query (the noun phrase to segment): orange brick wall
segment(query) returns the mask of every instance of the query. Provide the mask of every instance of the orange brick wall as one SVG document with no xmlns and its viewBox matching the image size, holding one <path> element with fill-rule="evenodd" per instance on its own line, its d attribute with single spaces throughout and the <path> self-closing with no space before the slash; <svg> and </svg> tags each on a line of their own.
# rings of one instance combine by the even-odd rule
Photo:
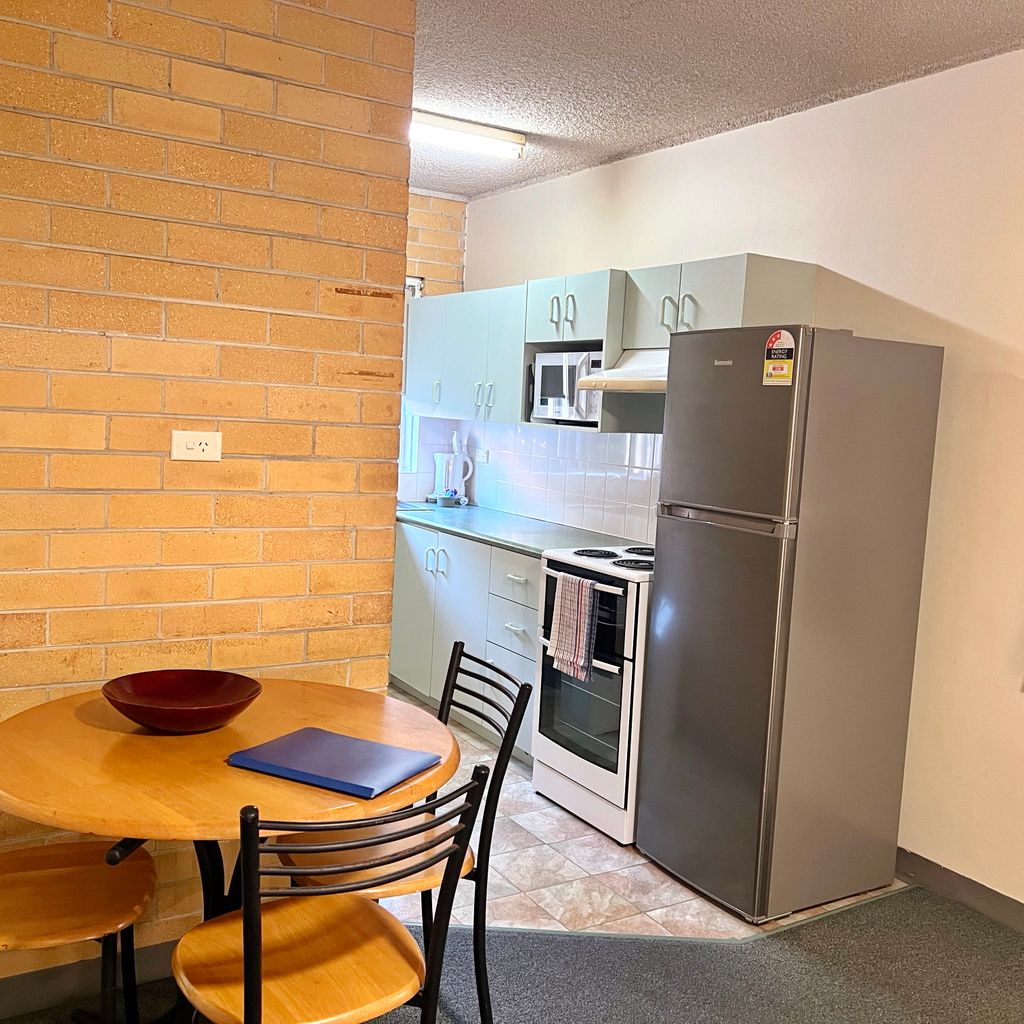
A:
<svg viewBox="0 0 1024 1024">
<path fill-rule="evenodd" d="M 466 202 L 420 194 L 410 193 L 407 256 L 407 275 L 424 278 L 424 294 L 433 295 L 461 291 L 463 287 L 464 273 Z"/>
<path fill-rule="evenodd" d="M 408 193 L 407 127 L 411 98 L 415 0 L 4 0 L 0 5 L 0 717 L 139 667 L 212 666 L 373 688 L 386 684 Z M 172 938 L 198 912 L 193 859 L 189 849 L 164 843 L 157 903 L 139 938 L 143 943 Z M 221 429 L 225 459 L 219 464 L 170 462 L 171 427 Z M 90 953 L 88 947 L 51 956 L 0 954 L 0 976 Z M 35 825 L 0 816 L 0 845 L 40 839 Z"/>
</svg>

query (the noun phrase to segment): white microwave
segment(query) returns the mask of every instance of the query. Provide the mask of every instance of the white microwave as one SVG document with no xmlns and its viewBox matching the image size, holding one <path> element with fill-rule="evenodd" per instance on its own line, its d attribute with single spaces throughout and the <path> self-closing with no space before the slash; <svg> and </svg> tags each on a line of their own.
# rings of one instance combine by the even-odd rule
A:
<svg viewBox="0 0 1024 1024">
<path fill-rule="evenodd" d="M 534 365 L 534 390 L 532 420 L 588 425 L 598 425 L 601 396 L 599 391 L 577 389 L 577 383 L 580 378 L 600 370 L 602 366 L 601 352 L 547 352 L 536 354 Z"/>
</svg>

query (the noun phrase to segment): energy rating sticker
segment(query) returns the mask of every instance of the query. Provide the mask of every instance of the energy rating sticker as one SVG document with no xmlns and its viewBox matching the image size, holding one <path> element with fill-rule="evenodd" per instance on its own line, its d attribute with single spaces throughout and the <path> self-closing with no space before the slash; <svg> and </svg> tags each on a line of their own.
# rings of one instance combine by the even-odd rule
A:
<svg viewBox="0 0 1024 1024">
<path fill-rule="evenodd" d="M 762 385 L 767 386 L 792 386 L 795 357 L 795 339 L 789 331 L 777 330 L 767 340 L 765 352 Z"/>
</svg>

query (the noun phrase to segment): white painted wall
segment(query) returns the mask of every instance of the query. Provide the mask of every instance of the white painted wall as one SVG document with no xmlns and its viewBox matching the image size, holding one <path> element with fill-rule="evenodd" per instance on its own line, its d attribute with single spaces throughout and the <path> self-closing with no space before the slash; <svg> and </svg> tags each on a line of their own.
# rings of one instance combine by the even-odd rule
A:
<svg viewBox="0 0 1024 1024">
<path fill-rule="evenodd" d="M 797 115 L 471 203 L 468 216 L 466 287 L 501 286 L 535 277 L 614 266 L 624 268 L 747 251 L 815 262 L 931 314 L 925 328 L 908 326 L 905 333 L 948 345 L 901 829 L 901 845 L 1018 899 L 1024 899 L 1024 101 L 1024 52 L 1016 52 Z"/>
</svg>

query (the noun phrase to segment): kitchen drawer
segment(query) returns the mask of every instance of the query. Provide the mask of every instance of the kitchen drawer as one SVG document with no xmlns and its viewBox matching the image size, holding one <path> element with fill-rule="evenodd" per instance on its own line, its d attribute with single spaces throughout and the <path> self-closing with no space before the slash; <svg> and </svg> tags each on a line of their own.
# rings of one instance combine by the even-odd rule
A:
<svg viewBox="0 0 1024 1024">
<path fill-rule="evenodd" d="M 488 661 L 511 674 L 522 683 L 527 683 L 534 687 L 523 723 L 516 741 L 516 746 L 527 753 L 531 753 L 534 724 L 534 705 L 536 698 L 536 663 L 532 660 L 511 651 L 502 646 L 488 642 L 486 650 L 486 657 Z"/>
<path fill-rule="evenodd" d="M 538 622 L 536 610 L 491 594 L 488 603 L 487 641 L 534 661 L 537 657 L 537 646 Z"/>
<path fill-rule="evenodd" d="M 539 608 L 540 584 L 540 559 L 501 548 L 494 547 L 492 551 L 490 571 L 490 593 L 519 604 L 535 609 Z"/>
</svg>

